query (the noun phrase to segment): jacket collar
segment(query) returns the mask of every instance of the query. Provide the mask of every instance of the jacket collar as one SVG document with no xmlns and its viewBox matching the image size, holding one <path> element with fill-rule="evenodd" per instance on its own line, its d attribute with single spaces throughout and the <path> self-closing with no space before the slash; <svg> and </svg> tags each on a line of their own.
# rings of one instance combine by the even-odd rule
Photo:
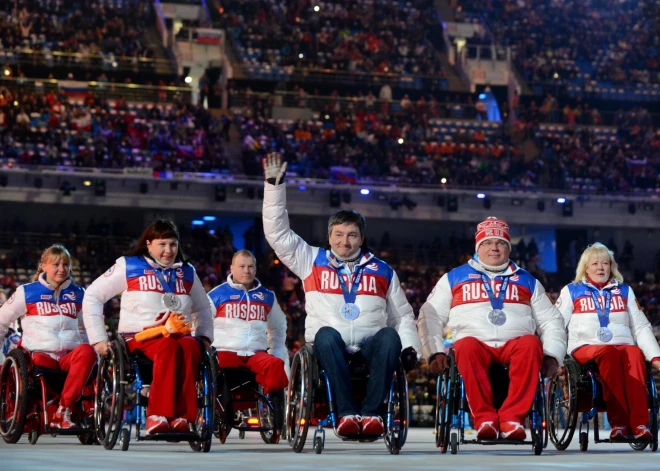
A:
<svg viewBox="0 0 660 471">
<path fill-rule="evenodd" d="M 144 259 L 152 268 L 157 269 L 167 270 L 171 269 L 180 268 L 183 264 L 183 262 L 179 261 L 177 261 L 171 265 L 167 267 L 164 267 L 155 262 L 151 257 L 147 256 L 143 256 Z"/>
<path fill-rule="evenodd" d="M 509 276 L 514 274 L 520 269 L 513 261 L 509 260 L 509 264 L 507 268 L 503 272 L 499 273 L 493 273 L 486 270 L 476 259 L 476 254 L 473 258 L 468 261 L 468 263 L 472 268 L 481 273 L 485 274 L 490 277 L 501 276 Z"/>
<path fill-rule="evenodd" d="M 580 281 L 586 286 L 592 288 L 598 291 L 615 288 L 619 285 L 618 281 L 614 279 L 610 280 L 602 289 L 602 290 L 597 287 L 594 285 L 585 277 Z"/>
<path fill-rule="evenodd" d="M 43 273 L 39 275 L 38 280 L 40 284 L 49 289 L 53 291 L 57 291 L 59 289 L 59 290 L 66 289 L 72 282 L 71 278 L 69 278 L 62 283 L 59 288 L 55 288 L 55 287 L 49 284 L 46 280 L 46 275 L 47 274 Z"/>
<path fill-rule="evenodd" d="M 326 256 L 331 267 L 338 269 L 343 268 L 344 262 L 336 257 L 331 250 L 326 250 Z M 360 258 L 357 266 L 361 266 L 368 263 L 374 256 L 373 254 L 368 252 L 364 252 Z"/>
<path fill-rule="evenodd" d="M 256 278 L 254 279 L 255 283 L 254 287 L 249 290 L 246 290 L 244 286 L 242 284 L 236 283 L 235 283 L 231 274 L 229 274 L 227 278 L 227 283 L 233 288 L 238 290 L 245 291 L 249 292 L 257 289 L 261 287 L 261 285 L 260 281 Z"/>
</svg>

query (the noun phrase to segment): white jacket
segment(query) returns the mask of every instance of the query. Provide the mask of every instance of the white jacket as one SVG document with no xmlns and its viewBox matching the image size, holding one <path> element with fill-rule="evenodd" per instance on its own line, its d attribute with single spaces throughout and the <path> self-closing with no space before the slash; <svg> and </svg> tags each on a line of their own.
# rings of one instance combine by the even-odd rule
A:
<svg viewBox="0 0 660 471">
<path fill-rule="evenodd" d="M 56 359 L 74 349 L 83 342 L 79 329 L 78 321 L 85 293 L 84 289 L 72 283 L 70 279 L 66 281 L 57 289 L 47 283 L 43 273 L 37 281 L 19 286 L 15 292 L 0 309 L 0 346 L 4 344 L 4 339 L 10 325 L 20 317 L 23 331 L 21 345 L 31 351 L 46 353 Z"/>
<path fill-rule="evenodd" d="M 561 366 L 566 352 L 566 334 L 560 312 L 556 309 L 540 283 L 527 272 L 511 262 L 506 271 L 500 276 L 494 276 L 489 273 L 475 260 L 472 260 L 446 274 L 440 279 L 420 311 L 418 326 L 423 346 L 423 354 L 428 359 L 435 353 L 444 352 L 443 341 L 443 330 L 446 325 L 452 330 L 454 341 L 469 337 L 474 337 L 492 347 L 501 347 L 509 340 L 525 335 L 538 333 L 542 342 L 544 354 L 555 358 Z M 509 282 L 503 308 L 507 317 L 505 324 L 499 327 L 490 323 L 487 318 L 492 307 L 481 278 L 482 272 L 490 278 L 491 287 L 496 295 L 504 277 L 509 277 Z"/>
<path fill-rule="evenodd" d="M 266 239 L 284 264 L 303 281 L 306 298 L 305 306 L 307 315 L 305 323 L 305 340 L 313 343 L 317 331 L 324 326 L 332 327 L 340 333 L 350 352 L 358 351 L 361 344 L 385 327 L 393 327 L 399 334 L 403 348 L 412 347 L 420 354 L 421 346 L 416 330 L 413 311 L 405 296 L 396 273 L 384 262 L 369 254 L 364 254 L 359 263 L 364 268 L 355 303 L 360 308 L 360 315 L 354 320 L 345 320 L 339 312 L 345 301 L 337 279 L 337 270 L 343 265 L 332 256 L 330 251 L 308 245 L 304 240 L 291 230 L 286 209 L 286 194 L 285 185 L 272 185 L 266 182 L 263 207 L 263 222 Z"/>
<path fill-rule="evenodd" d="M 287 377 L 289 373 L 289 359 L 288 350 L 286 346 L 287 320 L 277 301 L 274 293 L 264 287 L 256 280 L 256 285 L 248 291 L 243 285 L 234 282 L 230 274 L 226 282 L 210 291 L 208 295 L 212 305 L 215 317 L 214 322 L 214 339 L 213 346 L 219 351 L 229 351 L 234 352 L 240 356 L 251 356 L 260 351 L 266 351 L 270 354 L 284 361 Z"/>
<path fill-rule="evenodd" d="M 108 300 L 121 293 L 121 303 L 118 333 L 134 334 L 148 328 L 164 324 L 168 312 L 162 303 L 162 298 L 165 292 L 155 275 L 156 270 L 163 270 L 149 258 L 141 257 L 120 257 L 113 267 L 94 281 L 87 291 L 83 305 L 83 318 L 91 345 L 107 339 L 103 306 Z M 213 319 L 208 298 L 202 285 L 192 265 L 178 262 L 164 270 L 166 279 L 176 275 L 175 293 L 182 303 L 181 313 L 196 327 L 196 334 L 207 337 L 213 342 Z"/>
<path fill-rule="evenodd" d="M 605 303 L 604 291 L 611 291 L 611 305 L 608 328 L 612 331 L 613 337 L 609 342 L 603 344 L 596 336 L 596 332 L 600 326 L 599 319 L 590 289 L 598 289 L 586 280 L 579 283 L 572 283 L 564 287 L 556 303 L 557 307 L 563 315 L 565 324 L 568 330 L 568 351 L 571 353 L 580 346 L 589 345 L 633 345 L 636 339 L 638 345 L 643 352 L 647 360 L 651 361 L 655 358 L 660 358 L 660 347 L 652 331 L 651 325 L 640 308 L 632 289 L 627 284 L 620 284 L 614 279 L 601 290 L 598 290 L 601 306 Z"/>
</svg>

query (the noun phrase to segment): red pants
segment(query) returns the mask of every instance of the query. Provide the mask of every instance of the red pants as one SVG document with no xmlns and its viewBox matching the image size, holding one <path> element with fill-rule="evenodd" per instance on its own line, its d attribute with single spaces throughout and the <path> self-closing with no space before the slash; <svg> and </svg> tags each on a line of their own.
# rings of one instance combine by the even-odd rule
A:
<svg viewBox="0 0 660 471">
<path fill-rule="evenodd" d="M 280 359 L 271 355 L 264 351 L 260 351 L 251 356 L 239 356 L 235 352 L 223 351 L 218 351 L 218 360 L 220 368 L 233 368 L 246 367 L 256 375 L 256 380 L 263 388 L 265 394 L 282 390 L 287 387 L 288 381 L 284 367 L 284 362 Z"/>
<path fill-rule="evenodd" d="M 454 349 L 458 369 L 463 379 L 470 408 L 477 430 L 483 422 L 492 421 L 497 428 L 500 423 L 511 421 L 522 423 L 529 412 L 538 384 L 538 378 L 543 358 L 543 350 L 540 340 L 534 335 L 526 335 L 508 341 L 500 348 L 491 347 L 473 337 L 464 338 L 455 342 Z M 488 374 L 491 363 L 500 363 L 509 366 L 509 387 L 507 396 L 499 411 L 495 411 L 493 404 L 493 394 Z"/>
<path fill-rule="evenodd" d="M 153 379 L 151 385 L 147 415 L 158 415 L 170 419 L 182 417 L 192 422 L 197 418 L 198 409 L 196 385 L 201 357 L 201 352 L 199 344 L 195 338 L 188 336 L 179 338 L 171 337 L 162 337 L 141 342 L 131 339 L 127 341 L 127 346 L 130 352 L 138 350 L 154 362 L 153 369 Z"/>
<path fill-rule="evenodd" d="M 634 428 L 641 425 L 648 426 L 649 418 L 646 384 L 646 368 L 642 351 L 635 345 L 589 345 L 580 347 L 571 353 L 578 363 L 583 364 L 590 360 L 594 360 L 598 367 L 600 379 L 603 386 L 603 393 L 609 420 L 611 426 L 630 426 Z"/>
<path fill-rule="evenodd" d="M 51 369 L 66 371 L 68 373 L 62 391 L 59 404 L 64 407 L 72 408 L 80 398 L 84 387 L 88 380 L 97 361 L 97 356 L 93 347 L 88 344 L 81 344 L 57 360 L 44 353 L 38 352 L 32 353 L 32 360 L 34 365 Z"/>
</svg>

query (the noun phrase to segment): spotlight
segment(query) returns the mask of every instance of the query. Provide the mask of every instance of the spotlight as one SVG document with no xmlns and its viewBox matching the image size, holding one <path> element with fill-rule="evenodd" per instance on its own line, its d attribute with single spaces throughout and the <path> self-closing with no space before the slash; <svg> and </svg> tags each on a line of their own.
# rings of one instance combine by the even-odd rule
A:
<svg viewBox="0 0 660 471">
<path fill-rule="evenodd" d="M 400 199 L 393 197 L 390 200 L 390 205 L 392 210 L 398 210 L 402 203 L 402 202 Z"/>
<path fill-rule="evenodd" d="M 478 199 L 482 199 L 486 198 L 486 195 L 483 193 L 478 193 L 477 196 Z"/>
<path fill-rule="evenodd" d="M 76 190 L 76 188 L 67 181 L 65 180 L 60 187 L 60 190 L 65 197 L 70 196 L 71 196 L 72 192 Z"/>
<path fill-rule="evenodd" d="M 315 12 L 319 12 L 320 10 L 320 8 L 317 4 L 315 7 L 314 5 L 314 10 Z"/>
<path fill-rule="evenodd" d="M 298 59 L 302 59 L 304 58 L 304 54 L 303 53 L 299 53 L 298 57 L 300 58 Z"/>
<path fill-rule="evenodd" d="M 186 84 L 188 84 L 192 83 L 193 80 L 192 77 L 188 76 L 186 76 L 184 80 Z"/>
<path fill-rule="evenodd" d="M 100 197 L 104 197 L 106 194 L 106 184 L 105 180 L 101 179 L 96 179 L 95 182 L 95 191 L 94 189 L 95 196 Z"/>
<path fill-rule="evenodd" d="M 330 193 L 330 207 L 335 208 L 337 208 L 341 206 L 340 193 L 336 190 L 332 190 Z"/>
<path fill-rule="evenodd" d="M 298 189 L 300 190 L 298 191 L 306 191 L 307 189 L 308 188 L 304 185 L 300 185 Z"/>
<path fill-rule="evenodd" d="M 200 220 L 193 220 L 192 223 L 193 226 L 200 226 L 204 225 L 204 221 Z"/>
<path fill-rule="evenodd" d="M 407 196 L 406 195 L 403 199 L 403 204 L 411 211 L 415 209 L 417 205 L 417 203 L 413 200 L 411 199 Z"/>
<path fill-rule="evenodd" d="M 352 197 L 351 192 L 349 191 L 344 191 L 342 194 L 342 199 L 344 203 L 349 204 L 351 203 Z"/>
<path fill-rule="evenodd" d="M 398 142 L 398 144 L 402 145 L 404 143 L 404 139 L 403 138 L 399 138 L 397 142 Z"/>
<path fill-rule="evenodd" d="M 446 184 L 447 182 L 447 178 L 444 178 L 444 176 L 441 180 L 441 184 Z"/>
<path fill-rule="evenodd" d="M 458 199 L 455 195 L 451 195 L 448 197 L 447 204 L 447 211 L 450 212 L 457 212 L 458 210 Z"/>
<path fill-rule="evenodd" d="M 545 203 L 543 200 L 539 200 L 538 202 L 537 200 L 537 208 L 539 212 L 543 212 L 545 209 Z"/>
<path fill-rule="evenodd" d="M 204 216 L 202 219 L 205 221 L 216 221 L 216 216 Z"/>
<path fill-rule="evenodd" d="M 148 184 L 145 182 L 141 182 L 140 185 L 139 190 L 140 188 L 140 193 L 145 194 L 149 193 L 148 192 Z"/>
<path fill-rule="evenodd" d="M 84 186 L 87 187 L 91 186 L 92 184 L 91 180 L 84 180 L 83 183 Z"/>
<path fill-rule="evenodd" d="M 218 202 L 224 202 L 226 199 L 226 189 L 224 185 L 219 184 L 215 186 L 215 201 Z"/>
<path fill-rule="evenodd" d="M 566 198 L 562 197 L 558 197 L 560 198 L 557 198 L 557 203 L 562 204 L 566 203 Z"/>
<path fill-rule="evenodd" d="M 562 207 L 562 213 L 564 217 L 572 217 L 573 215 L 573 201 L 571 200 L 565 200 L 565 201 Z"/>
<path fill-rule="evenodd" d="M 636 204 L 634 203 L 629 203 L 628 206 L 628 212 L 632 215 L 634 215 L 636 212 Z"/>
<path fill-rule="evenodd" d="M 370 190 L 368 189 L 361 189 L 360 192 L 362 195 L 368 195 L 370 194 Z"/>
</svg>

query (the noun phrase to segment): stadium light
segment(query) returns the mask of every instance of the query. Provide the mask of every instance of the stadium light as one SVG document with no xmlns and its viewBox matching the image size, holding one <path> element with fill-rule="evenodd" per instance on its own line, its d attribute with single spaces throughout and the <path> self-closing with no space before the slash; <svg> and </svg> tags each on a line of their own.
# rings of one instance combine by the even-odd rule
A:
<svg viewBox="0 0 660 471">
<path fill-rule="evenodd" d="M 88 187 L 92 185 L 92 184 L 91 180 L 84 180 L 83 183 L 84 186 Z"/>
<path fill-rule="evenodd" d="M 485 199 L 486 197 L 487 196 L 483 193 L 478 193 L 477 196 L 478 199 Z"/>
<path fill-rule="evenodd" d="M 204 225 L 204 221 L 200 220 L 193 220 L 192 223 L 193 226 L 200 226 Z"/>
<path fill-rule="evenodd" d="M 304 58 L 304 54 L 303 53 L 299 53 L 299 59 L 303 59 Z"/>
<path fill-rule="evenodd" d="M 447 178 L 444 178 L 444 176 L 441 180 L 441 184 L 446 184 L 447 182 Z"/>
<path fill-rule="evenodd" d="M 564 204 L 566 202 L 566 198 L 562 197 L 558 197 L 560 198 L 557 198 L 557 203 L 562 204 Z"/>
<path fill-rule="evenodd" d="M 307 189 L 308 188 L 304 185 L 301 185 L 298 187 L 299 191 L 306 191 Z"/>
<path fill-rule="evenodd" d="M 401 144 L 400 145 L 404 143 L 404 139 L 403 138 L 399 138 L 397 142 L 399 143 L 397 144 Z"/>
<path fill-rule="evenodd" d="M 214 216 L 204 216 L 202 219 L 205 221 L 216 221 L 216 217 Z"/>
<path fill-rule="evenodd" d="M 370 194 L 370 190 L 368 189 L 364 189 L 364 188 L 360 190 L 360 193 L 363 195 L 368 195 Z"/>
<path fill-rule="evenodd" d="M 315 12 L 319 12 L 320 10 L 320 8 L 317 4 L 315 7 L 314 5 L 314 10 Z"/>
<path fill-rule="evenodd" d="M 482 93 L 480 94 L 479 95 L 479 99 L 484 100 L 482 99 L 486 99 L 486 94 Z"/>
<path fill-rule="evenodd" d="M 186 76 L 184 80 L 185 82 L 185 83 L 189 84 L 192 83 L 193 80 L 192 77 L 188 76 Z"/>
</svg>

